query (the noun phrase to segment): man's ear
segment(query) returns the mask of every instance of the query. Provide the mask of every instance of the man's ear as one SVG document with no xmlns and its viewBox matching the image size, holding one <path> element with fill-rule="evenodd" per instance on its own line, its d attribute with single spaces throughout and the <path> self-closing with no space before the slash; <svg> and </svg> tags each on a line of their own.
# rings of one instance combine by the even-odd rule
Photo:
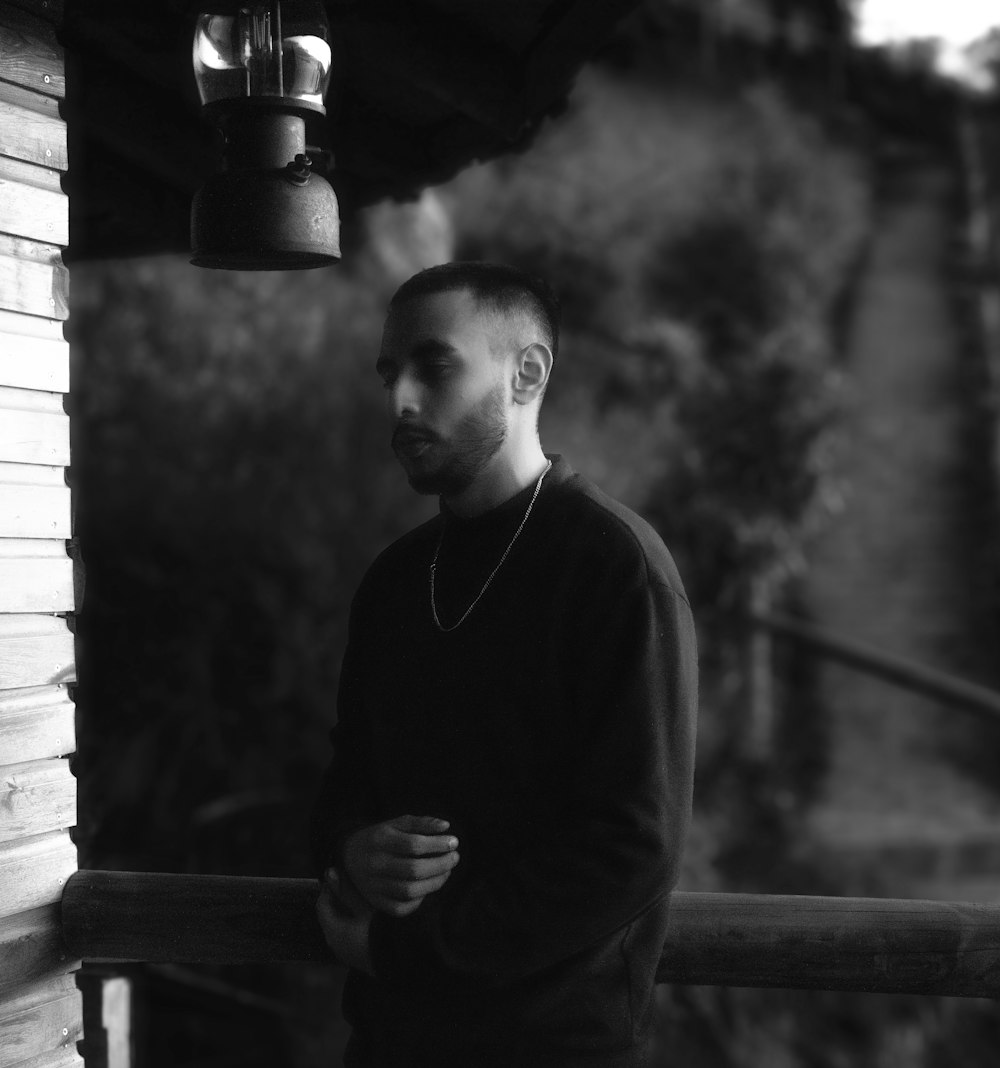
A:
<svg viewBox="0 0 1000 1068">
<path fill-rule="evenodd" d="M 513 395 L 515 402 L 521 404 L 529 404 L 541 398 L 547 384 L 553 361 L 550 349 L 542 343 L 532 343 L 521 350 L 517 357 L 514 370 Z"/>
</svg>

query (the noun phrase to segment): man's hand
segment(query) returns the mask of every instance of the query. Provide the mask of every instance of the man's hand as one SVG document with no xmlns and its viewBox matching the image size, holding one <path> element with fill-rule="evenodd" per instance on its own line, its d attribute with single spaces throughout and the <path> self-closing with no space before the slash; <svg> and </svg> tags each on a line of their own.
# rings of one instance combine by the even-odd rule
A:
<svg viewBox="0 0 1000 1068">
<path fill-rule="evenodd" d="M 372 911 L 356 891 L 331 868 L 326 871 L 321 891 L 316 904 L 316 914 L 327 944 L 340 961 L 369 975 L 373 975 L 369 944 L 369 933 Z"/>
<path fill-rule="evenodd" d="M 397 917 L 407 916 L 416 910 L 426 896 L 442 887 L 459 859 L 457 838 L 446 833 L 450 824 L 441 819 L 405 815 L 358 831 L 347 839 L 344 848 L 344 863 L 348 876 L 371 907 Z"/>
</svg>

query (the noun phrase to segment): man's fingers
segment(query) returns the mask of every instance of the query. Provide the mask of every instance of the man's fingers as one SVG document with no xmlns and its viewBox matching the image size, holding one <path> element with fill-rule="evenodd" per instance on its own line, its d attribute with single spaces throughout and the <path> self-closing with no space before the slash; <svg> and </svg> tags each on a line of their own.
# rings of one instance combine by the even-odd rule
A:
<svg viewBox="0 0 1000 1068">
<path fill-rule="evenodd" d="M 441 888 L 450 876 L 450 871 L 430 878 L 418 880 L 404 880 L 382 879 L 373 882 L 373 889 L 378 899 L 378 907 L 384 908 L 391 903 L 418 901 Z"/>
<path fill-rule="evenodd" d="M 429 894 L 439 890 L 445 883 L 449 877 L 450 872 L 446 872 L 438 876 L 416 882 L 407 883 L 408 892 L 412 898 L 421 899 Z"/>
<path fill-rule="evenodd" d="M 438 818 L 406 815 L 365 828 L 348 838 L 344 848 L 345 885 L 334 888 L 334 895 L 342 900 L 334 905 L 346 905 L 348 913 L 357 908 L 347 891 L 356 889 L 366 905 L 393 915 L 405 915 L 414 909 L 401 907 L 419 903 L 426 894 L 440 888 L 459 860 L 457 837 L 447 832 L 449 822 Z"/>
<path fill-rule="evenodd" d="M 460 856 L 457 851 L 426 857 L 400 857 L 388 855 L 381 857 L 372 865 L 374 873 L 381 877 L 403 880 L 421 880 L 436 877 L 452 870 L 459 863 Z"/>
<path fill-rule="evenodd" d="M 398 830 L 408 833 L 423 835 L 441 835 L 449 829 L 448 821 L 437 817 L 404 815 L 388 821 L 388 824 Z"/>
<path fill-rule="evenodd" d="M 429 856 L 451 852 L 458 848 L 458 839 L 453 835 L 444 833 L 431 835 L 405 831 L 390 824 L 384 826 L 384 833 L 380 838 L 379 845 L 387 852 L 398 856 L 409 857 Z"/>
</svg>

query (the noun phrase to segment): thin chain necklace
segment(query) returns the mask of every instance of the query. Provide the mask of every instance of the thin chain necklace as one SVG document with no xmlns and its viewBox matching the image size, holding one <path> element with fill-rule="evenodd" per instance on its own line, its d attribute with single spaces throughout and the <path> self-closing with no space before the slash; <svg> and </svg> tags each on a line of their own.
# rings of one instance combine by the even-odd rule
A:
<svg viewBox="0 0 1000 1068">
<path fill-rule="evenodd" d="M 464 622 L 484 595 L 507 558 L 527 522 L 540 491 L 542 482 L 552 465 L 550 459 L 538 479 L 524 516 L 496 566 L 488 576 L 481 590 L 457 622 L 450 626 L 442 625 L 436 606 L 435 587 L 435 575 L 438 559 L 444 536 L 444 530 L 441 532 L 430 568 L 430 601 L 434 623 L 440 631 L 447 633 L 455 630 Z"/>
</svg>

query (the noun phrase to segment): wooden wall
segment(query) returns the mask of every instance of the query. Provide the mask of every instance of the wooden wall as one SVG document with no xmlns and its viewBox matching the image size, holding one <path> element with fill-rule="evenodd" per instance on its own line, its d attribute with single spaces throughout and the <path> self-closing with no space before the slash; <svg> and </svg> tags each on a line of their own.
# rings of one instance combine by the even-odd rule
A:
<svg viewBox="0 0 1000 1068">
<path fill-rule="evenodd" d="M 75 749 L 74 710 L 69 688 L 73 675 L 74 645 L 69 625 L 74 606 L 73 565 L 66 545 L 71 536 L 70 492 L 66 477 L 69 460 L 69 423 L 63 402 L 69 389 L 69 353 L 62 326 L 67 314 L 67 273 L 61 254 L 68 242 L 68 201 L 60 185 L 67 166 L 67 137 L 59 106 L 65 90 L 63 54 L 56 40 L 59 0 L 0 0 L 0 1064 L 7 1068 L 58 1068 L 80 1064 L 81 1006 L 74 973 L 78 965 L 62 945 L 59 904 L 64 884 L 78 863 L 69 831 L 76 819 L 76 786 L 67 757 Z"/>
</svg>

